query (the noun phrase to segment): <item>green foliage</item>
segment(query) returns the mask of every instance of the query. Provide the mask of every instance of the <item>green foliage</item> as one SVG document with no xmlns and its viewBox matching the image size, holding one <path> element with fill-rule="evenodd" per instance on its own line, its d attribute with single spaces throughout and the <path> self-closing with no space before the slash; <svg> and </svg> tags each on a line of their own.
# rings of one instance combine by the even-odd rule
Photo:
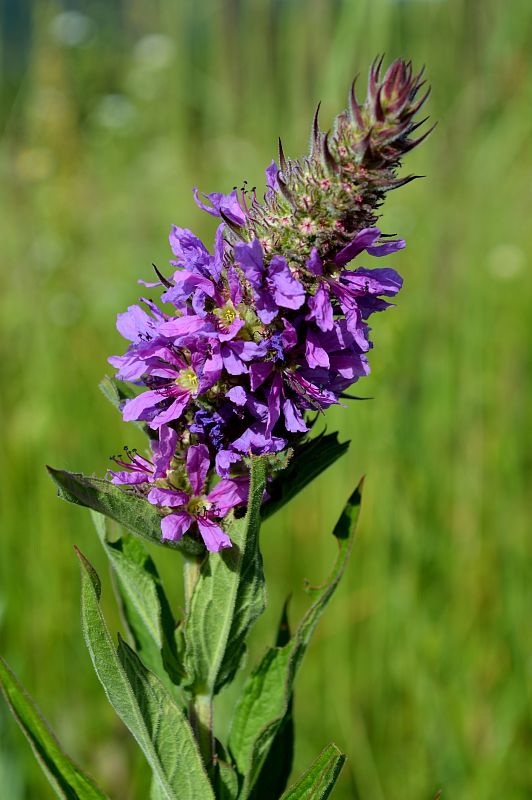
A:
<svg viewBox="0 0 532 800">
<path fill-rule="evenodd" d="M 105 796 L 98 788 L 91 778 L 84 774 L 76 764 L 64 753 L 52 732 L 35 705 L 4 660 L 0 656 L 0 684 L 8 706 L 30 744 L 34 754 L 48 780 L 58 796 L 64 800 L 105 800 Z"/>
<path fill-rule="evenodd" d="M 325 800 L 330 796 L 346 758 L 333 743 L 327 746 L 300 779 L 283 794 L 281 800 Z"/>
<path fill-rule="evenodd" d="M 250 800 L 269 800 L 280 797 L 287 784 L 292 770 L 294 749 L 293 691 L 288 702 L 288 707 L 283 719 L 277 731 L 250 795 Z M 275 644 L 278 648 L 286 646 L 290 639 L 290 633 L 288 615 L 288 599 L 284 604 Z"/>
<path fill-rule="evenodd" d="M 58 487 L 58 495 L 64 500 L 87 507 L 111 518 L 148 542 L 194 554 L 203 552 L 204 547 L 188 536 L 179 542 L 161 542 L 161 517 L 157 510 L 143 497 L 133 492 L 126 491 L 102 479 L 86 476 L 48 467 L 48 471 L 54 482 Z"/>
<path fill-rule="evenodd" d="M 271 483 L 268 488 L 269 499 L 264 505 L 262 512 L 263 519 L 267 518 L 279 510 L 309 484 L 313 480 L 346 453 L 349 447 L 349 442 L 339 442 L 337 433 L 328 434 L 323 433 L 309 440 L 299 447 L 288 465 Z"/>
<path fill-rule="evenodd" d="M 159 679 L 145 667 L 132 649 L 120 638 L 117 652 L 106 625 L 99 604 L 101 588 L 99 579 L 94 569 L 82 554 L 78 552 L 81 564 L 82 584 L 82 624 L 84 636 L 94 667 L 109 700 L 124 723 L 132 733 L 142 750 L 158 783 L 157 791 L 164 800 L 198 800 L 199 797 L 214 800 L 214 795 L 201 761 L 192 731 L 181 710 Z"/>
<path fill-rule="evenodd" d="M 345 101 L 349 82 L 379 51 L 424 63 L 433 91 L 428 111 L 441 125 L 406 168 L 429 177 L 390 195 L 384 209 L 383 230 L 407 237 L 407 249 L 392 260 L 406 280 L 395 310 L 375 320 L 371 375 L 360 382 L 360 393 L 376 399 L 327 412 L 327 428 L 354 442 L 349 453 L 263 525 L 262 546 L 271 606 L 279 609 L 287 592 L 307 576 L 321 575 L 328 558 L 328 533 L 356 474 L 368 473 L 362 534 L 340 596 L 319 624 L 320 641 L 298 679 L 296 774 L 334 737 L 349 756 L 334 793 L 335 800 L 431 799 L 440 785 L 447 800 L 524 800 L 532 795 L 530 669 L 530 442 L 532 431 L 532 289 L 530 212 L 532 57 L 532 4 L 527 0 L 445 0 L 426 2 L 292 0 L 104 3 L 76 4 L 92 21 L 91 36 L 78 47 L 62 46 L 50 33 L 59 4 L 33 1 L 16 18 L 32 32 L 25 59 L 18 40 L 10 36 L 22 74 L 14 105 L 2 104 L 7 122 L 0 143 L 2 239 L 0 314 L 2 361 L 3 476 L 0 488 L 0 602 L 2 651 L 11 662 L 26 654 L 28 686 L 59 722 L 67 751 L 90 754 L 92 775 L 110 748 L 118 766 L 105 782 L 114 798 L 146 797 L 148 768 L 131 737 L 116 737 L 116 724 L 79 643 L 78 585 L 69 547 L 73 541 L 93 560 L 99 558 L 89 515 L 58 502 L 40 463 L 102 475 L 112 452 L 145 444 L 134 424 L 127 427 L 95 389 L 110 353 L 122 353 L 127 343 L 113 330 L 114 315 L 148 291 L 135 285 L 136 277 L 150 278 L 152 260 L 163 269 L 171 255 L 165 237 L 172 222 L 192 229 L 212 246 L 215 221 L 195 207 L 188 187 L 227 192 L 245 178 L 260 191 L 279 134 L 287 154 L 296 157 L 307 145 L 308 124 L 320 98 L 322 128 Z M 1 717 L 0 796 L 15 800 L 46 797 L 49 789 L 25 741 Z M 176 558 L 165 548 L 150 548 L 174 604 L 178 601 Z M 234 705 L 234 692 L 218 695 L 216 714 L 224 728 Z M 104 126 L 98 110 L 110 97 L 124 126 Z M 105 610 L 112 631 L 120 622 L 110 601 Z M 262 645 L 252 638 L 249 651 L 258 656 Z M 163 34 L 162 47 L 152 44 L 151 34 Z M 14 80 L 4 68 L 0 80 Z"/>
<path fill-rule="evenodd" d="M 228 529 L 233 543 L 233 547 L 216 554 L 209 554 L 204 560 L 192 595 L 186 628 L 186 668 L 189 675 L 188 684 L 194 693 L 212 694 L 217 692 L 233 677 L 241 662 L 245 649 L 245 640 L 250 627 L 264 609 L 266 601 L 262 559 L 259 548 L 260 510 L 266 480 L 264 459 L 252 456 L 250 489 L 247 513 L 243 519 L 233 520 Z"/>
<path fill-rule="evenodd" d="M 321 588 L 308 588 L 314 602 L 305 615 L 295 633 L 284 646 L 269 649 L 246 683 L 233 717 L 229 739 L 230 750 L 239 771 L 245 777 L 241 797 L 245 799 L 249 796 L 277 734 L 284 721 L 288 711 L 295 677 L 316 626 L 341 578 L 350 552 L 360 508 L 362 481 L 351 496 L 333 532 L 339 547 L 337 558 L 331 574 Z"/>
<path fill-rule="evenodd" d="M 155 564 L 138 538 L 125 534 L 114 541 L 110 541 L 107 534 L 105 517 L 92 510 L 91 514 L 100 539 L 113 568 L 118 597 L 126 624 L 135 644 L 135 649 L 144 664 L 164 681 L 170 676 L 173 683 L 179 685 L 184 674 L 184 669 L 181 662 L 182 654 L 178 653 L 178 644 L 182 642 Z M 172 689 L 172 684 L 166 687 Z"/>
</svg>

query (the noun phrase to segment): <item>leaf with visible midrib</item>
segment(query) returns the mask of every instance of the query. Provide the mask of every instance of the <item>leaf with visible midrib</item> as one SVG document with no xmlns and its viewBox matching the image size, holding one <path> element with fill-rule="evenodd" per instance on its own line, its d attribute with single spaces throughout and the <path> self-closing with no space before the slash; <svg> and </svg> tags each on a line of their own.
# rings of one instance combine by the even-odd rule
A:
<svg viewBox="0 0 532 800">
<path fill-rule="evenodd" d="M 141 747 L 159 785 L 160 795 L 165 800 L 215 800 L 211 785 L 205 772 L 192 731 L 182 712 L 162 683 L 155 675 L 147 670 L 133 650 L 121 640 L 117 652 L 104 620 L 99 604 L 101 585 L 95 570 L 83 555 L 78 551 L 82 569 L 82 624 L 84 637 L 96 672 L 113 707 Z"/>
<path fill-rule="evenodd" d="M 282 795 L 281 800 L 325 800 L 330 796 L 346 758 L 340 751 L 335 744 L 331 743 L 322 752 L 300 779 Z"/>
<path fill-rule="evenodd" d="M 187 535 L 179 542 L 162 542 L 161 533 L 161 515 L 145 498 L 131 491 L 127 491 L 101 478 L 96 478 L 47 467 L 48 472 L 58 488 L 58 493 L 61 498 L 73 503 L 87 507 L 105 515 L 119 523 L 136 535 L 152 543 L 196 555 L 204 553 L 204 546 Z"/>
<path fill-rule="evenodd" d="M 245 638 L 252 624 L 265 608 L 265 588 L 261 554 L 259 549 L 260 509 L 265 486 L 265 461 L 259 457 L 251 457 L 250 489 L 247 514 L 243 519 L 234 520 L 227 529 L 234 546 L 218 553 L 211 553 L 205 558 L 193 592 L 186 624 L 186 669 L 193 692 L 211 694 L 219 691 L 224 684 L 231 680 L 239 666 L 245 647 Z"/>
<path fill-rule="evenodd" d="M 81 770 L 62 750 L 57 740 L 31 699 L 4 660 L 0 656 L 0 684 L 9 708 L 29 742 L 35 756 L 48 780 L 58 796 L 64 800 L 107 800 L 106 796 L 98 788 L 91 778 L 84 774 Z"/>
<path fill-rule="evenodd" d="M 309 590 L 315 601 L 303 618 L 295 634 L 284 647 L 270 648 L 258 666 L 247 680 L 234 714 L 229 737 L 229 748 L 239 772 L 245 778 L 240 796 L 242 800 L 248 798 L 288 710 L 295 676 L 300 665 L 318 621 L 336 588 L 344 571 L 354 535 L 360 507 L 362 480 L 347 503 L 333 532 L 339 547 L 337 559 L 331 575 L 322 587 Z"/>
<path fill-rule="evenodd" d="M 115 585 L 125 622 L 135 644 L 135 649 L 144 664 L 164 681 L 169 689 L 173 692 L 172 684 L 179 685 L 184 674 L 184 670 L 177 650 L 175 633 L 176 625 L 160 578 L 155 565 L 140 539 L 125 533 L 113 542 L 109 540 L 107 529 L 108 522 L 104 516 L 91 510 L 91 515 L 100 540 L 113 568 Z"/>
</svg>

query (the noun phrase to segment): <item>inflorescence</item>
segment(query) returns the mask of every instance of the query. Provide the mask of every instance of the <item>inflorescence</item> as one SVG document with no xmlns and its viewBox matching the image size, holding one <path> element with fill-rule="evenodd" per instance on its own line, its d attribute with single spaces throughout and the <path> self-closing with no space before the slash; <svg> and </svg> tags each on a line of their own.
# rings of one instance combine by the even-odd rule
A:
<svg viewBox="0 0 532 800">
<path fill-rule="evenodd" d="M 368 318 L 375 312 L 385 310 L 403 283 L 395 269 L 358 266 L 358 256 L 383 257 L 402 249 L 406 242 L 383 235 L 375 225 L 385 194 L 415 177 L 397 178 L 401 157 L 426 137 L 411 138 L 421 123 L 413 120 L 429 93 L 419 98 L 423 75 L 413 75 L 411 64 L 396 60 L 381 79 L 382 58 L 370 70 L 366 102 L 358 104 L 353 83 L 348 108 L 337 117 L 332 133 L 321 133 L 315 113 L 309 157 L 289 161 L 279 146 L 279 166 L 274 162 L 266 169 L 267 191 L 261 203 L 253 189 L 194 196 L 199 206 L 220 219 L 213 255 L 191 231 L 174 226 L 169 235 L 174 275 L 145 286 L 163 286 L 164 311 L 147 298 L 117 316 L 118 331 L 131 342 L 125 354 L 108 359 L 118 370 L 117 378 L 143 387 L 141 393 L 122 404 L 124 421 L 143 421 L 154 433 L 151 461 L 132 450 L 115 460 L 122 470 L 109 472 L 112 483 L 137 487 L 162 511 L 162 539 L 178 540 L 187 532 L 201 536 L 208 550 L 217 551 L 232 544 L 221 522 L 233 508 L 246 503 L 248 488 L 246 457 L 252 454 L 276 454 L 298 445 L 309 431 L 312 415 L 340 402 L 347 389 L 369 371 L 367 354 L 371 346 Z"/>
</svg>

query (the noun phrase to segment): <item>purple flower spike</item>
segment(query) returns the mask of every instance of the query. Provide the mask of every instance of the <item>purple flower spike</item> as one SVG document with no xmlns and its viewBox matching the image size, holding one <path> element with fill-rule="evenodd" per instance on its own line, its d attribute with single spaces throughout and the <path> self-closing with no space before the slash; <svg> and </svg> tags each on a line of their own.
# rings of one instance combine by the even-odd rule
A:
<svg viewBox="0 0 532 800">
<path fill-rule="evenodd" d="M 369 372 L 370 316 L 389 308 L 403 281 L 394 268 L 371 269 L 371 259 L 393 255 L 406 246 L 403 239 L 383 236 L 377 222 L 386 193 L 412 179 L 397 176 L 402 157 L 425 137 L 410 138 L 418 126 L 416 115 L 426 98 L 417 96 L 423 82 L 410 65 L 397 60 L 382 77 L 380 61 L 371 67 L 367 99 L 359 105 L 353 86 L 348 107 L 337 118 L 329 134 L 322 133 L 315 118 L 309 155 L 299 160 L 287 159 L 280 145 L 278 163 L 272 161 L 266 170 L 266 191 L 261 202 L 255 188 L 203 194 L 193 189 L 197 206 L 219 220 L 212 252 L 190 230 L 173 225 L 169 237 L 174 273 L 167 278 L 157 272 L 165 310 L 145 298 L 117 318 L 117 328 L 129 344 L 125 353 L 108 359 L 117 370 L 117 379 L 135 384 L 139 394 L 121 403 L 123 419 L 141 421 L 159 433 L 149 458 L 131 450 L 115 459 L 118 468 L 108 474 L 113 483 L 133 486 L 163 510 L 162 538 L 177 541 L 187 532 L 200 536 L 213 553 L 231 544 L 222 522 L 231 508 L 246 502 L 249 480 L 243 477 L 249 455 L 267 455 L 300 445 L 314 416 L 341 402 L 348 389 Z M 353 261 L 366 253 L 370 267 Z"/>
</svg>

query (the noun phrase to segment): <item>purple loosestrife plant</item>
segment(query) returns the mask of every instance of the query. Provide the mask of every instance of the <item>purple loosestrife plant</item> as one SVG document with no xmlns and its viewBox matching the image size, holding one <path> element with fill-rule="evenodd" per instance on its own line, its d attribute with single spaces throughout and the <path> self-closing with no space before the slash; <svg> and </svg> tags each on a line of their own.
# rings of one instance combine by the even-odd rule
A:
<svg viewBox="0 0 532 800">
<path fill-rule="evenodd" d="M 98 605 L 102 586 L 93 568 L 81 554 L 83 632 L 95 669 L 113 706 L 141 747 L 153 772 L 152 798 L 174 800 L 231 800 L 328 797 L 345 757 L 330 744 L 300 780 L 285 792 L 293 753 L 292 684 L 315 626 L 338 583 L 349 553 L 360 503 L 361 485 L 351 495 L 334 531 L 339 548 L 335 567 L 292 636 L 284 610 L 277 640 L 245 682 L 224 745 L 214 735 L 214 698 L 241 667 L 248 632 L 265 607 L 265 585 L 259 543 L 259 525 L 347 450 L 334 434 L 313 434 L 315 423 L 331 405 L 343 405 L 353 384 L 369 373 L 370 316 L 389 308 L 403 281 L 390 262 L 406 242 L 382 233 L 376 222 L 386 193 L 412 180 L 398 175 L 401 159 L 429 133 L 415 138 L 416 116 L 424 102 L 422 75 L 398 60 L 382 75 L 382 58 L 370 70 L 366 101 L 359 104 L 353 83 L 348 108 L 338 115 L 331 131 L 322 133 L 315 115 L 310 155 L 297 160 L 287 159 L 279 143 L 279 158 L 266 169 L 266 193 L 260 201 L 255 189 L 194 195 L 197 205 L 220 220 L 212 252 L 190 231 L 173 225 L 169 239 L 173 255 L 169 270 L 157 270 L 155 282 L 140 280 L 145 287 L 161 290 L 159 303 L 143 298 L 118 316 L 117 329 L 128 342 L 126 352 L 108 359 L 117 372 L 101 385 L 127 422 L 136 422 L 147 434 L 149 447 L 144 454 L 125 448 L 104 480 L 50 469 L 62 498 L 91 508 L 101 541 L 111 563 L 129 640 L 113 643 Z M 45 771 L 61 797 L 93 798 L 105 795 L 63 755 L 5 665 L 1 677 L 11 707 L 41 758 Z M 174 618 L 157 571 L 141 539 L 181 551 L 184 561 L 185 610 L 181 618 Z M 119 536 L 107 528 L 113 519 L 125 529 Z"/>
</svg>

